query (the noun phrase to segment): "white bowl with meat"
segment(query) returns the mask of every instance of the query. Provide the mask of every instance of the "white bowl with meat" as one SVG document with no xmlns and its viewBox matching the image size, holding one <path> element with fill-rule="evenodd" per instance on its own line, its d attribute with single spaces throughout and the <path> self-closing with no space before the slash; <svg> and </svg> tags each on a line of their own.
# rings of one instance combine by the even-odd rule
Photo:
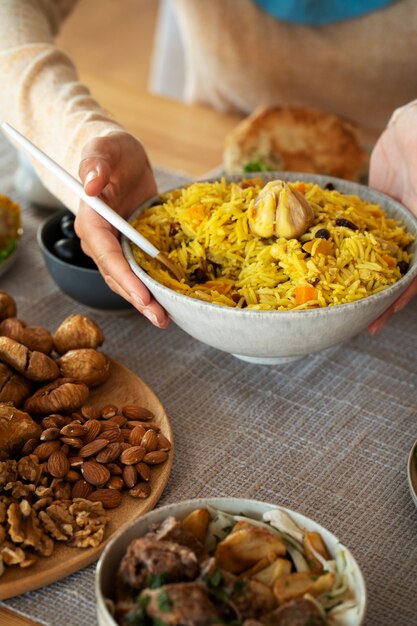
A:
<svg viewBox="0 0 417 626">
<path fill-rule="evenodd" d="M 350 552 L 333 534 L 317 523 L 301 514 L 273 504 L 239 498 L 210 498 L 192 500 L 165 506 L 148 513 L 118 533 L 105 548 L 96 570 L 96 593 L 98 621 L 100 626 L 183 626 L 202 626 L 228 624 L 235 626 L 358 626 L 363 624 L 366 607 L 366 593 L 364 580 L 358 564 Z"/>
</svg>

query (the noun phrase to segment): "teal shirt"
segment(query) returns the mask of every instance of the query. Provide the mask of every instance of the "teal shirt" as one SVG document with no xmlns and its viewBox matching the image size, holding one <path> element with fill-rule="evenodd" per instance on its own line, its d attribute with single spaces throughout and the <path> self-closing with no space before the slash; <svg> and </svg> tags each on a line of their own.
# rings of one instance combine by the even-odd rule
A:
<svg viewBox="0 0 417 626">
<path fill-rule="evenodd" d="M 318 26 L 359 17 L 367 13 L 381 9 L 393 3 L 396 0 L 255 0 L 256 4 L 262 9 L 276 18 L 288 22 L 313 26 Z"/>
</svg>

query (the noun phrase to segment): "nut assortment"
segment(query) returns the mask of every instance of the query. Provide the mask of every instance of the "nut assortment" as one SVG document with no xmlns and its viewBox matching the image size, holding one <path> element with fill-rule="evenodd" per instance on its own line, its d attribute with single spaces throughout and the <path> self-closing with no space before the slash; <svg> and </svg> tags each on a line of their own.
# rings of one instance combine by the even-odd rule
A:
<svg viewBox="0 0 417 626">
<path fill-rule="evenodd" d="M 41 556 L 51 556 L 58 541 L 77 548 L 96 547 L 102 541 L 109 518 L 105 511 L 120 506 L 123 496 L 144 499 L 151 494 L 152 467 L 162 464 L 168 459 L 171 443 L 161 432 L 154 415 L 148 408 L 133 404 L 122 406 L 110 403 L 100 407 L 88 400 L 91 388 L 101 385 L 111 376 L 110 360 L 98 350 L 104 340 L 102 332 L 92 319 L 81 315 L 70 315 L 53 334 L 41 327 L 31 327 L 16 318 L 17 310 L 13 297 L 0 291 L 0 574 L 9 566 L 29 567 Z"/>
</svg>

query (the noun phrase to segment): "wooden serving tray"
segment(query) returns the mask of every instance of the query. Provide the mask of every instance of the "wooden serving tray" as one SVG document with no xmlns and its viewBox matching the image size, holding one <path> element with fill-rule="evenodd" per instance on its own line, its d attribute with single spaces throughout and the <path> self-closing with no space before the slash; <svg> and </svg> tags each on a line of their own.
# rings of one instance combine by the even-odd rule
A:
<svg viewBox="0 0 417 626">
<path fill-rule="evenodd" d="M 87 566 L 96 561 L 112 535 L 122 527 L 153 508 L 159 499 L 168 480 L 173 462 L 173 447 L 165 463 L 153 467 L 150 480 L 151 494 L 147 499 L 137 499 L 125 494 L 119 507 L 106 511 L 110 519 L 107 526 L 104 540 L 98 547 L 85 549 L 73 548 L 56 541 L 54 553 L 49 557 L 40 557 L 36 564 L 26 569 L 22 569 L 17 566 L 7 567 L 5 572 L 0 578 L 0 601 L 47 585 L 63 578 Z M 154 413 L 156 422 L 160 427 L 163 434 L 173 443 L 172 427 L 164 408 L 155 394 L 137 375 L 116 361 L 111 360 L 111 375 L 107 382 L 91 392 L 87 403 L 101 407 L 107 404 L 114 404 L 120 408 L 127 404 L 137 404 L 147 408 Z"/>
</svg>

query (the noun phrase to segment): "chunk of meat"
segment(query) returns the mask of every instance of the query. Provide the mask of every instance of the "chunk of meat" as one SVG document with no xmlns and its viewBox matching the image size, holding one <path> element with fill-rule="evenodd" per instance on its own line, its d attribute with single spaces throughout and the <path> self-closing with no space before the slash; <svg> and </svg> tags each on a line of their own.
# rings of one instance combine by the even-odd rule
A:
<svg viewBox="0 0 417 626">
<path fill-rule="evenodd" d="M 154 620 L 158 619 L 162 620 L 166 626 L 211 626 L 215 623 L 220 622 L 220 614 L 218 609 L 210 599 L 207 590 L 203 584 L 195 582 L 191 583 L 183 583 L 166 585 L 156 590 L 147 590 L 142 593 L 142 597 L 146 595 L 146 614 Z"/>
<path fill-rule="evenodd" d="M 191 532 L 184 527 L 182 523 L 172 516 L 170 516 L 164 520 L 160 526 L 154 531 L 154 536 L 159 540 L 167 540 L 172 541 L 189 548 L 195 553 L 199 561 L 206 558 L 207 554 L 203 545 Z"/>
<path fill-rule="evenodd" d="M 316 604 L 306 598 L 301 598 L 283 605 L 276 610 L 266 616 L 262 621 L 269 626 L 326 626 L 326 620 L 322 615 Z"/>
<path fill-rule="evenodd" d="M 200 570 L 196 555 L 188 548 L 171 541 L 161 541 L 149 536 L 144 536 L 131 542 L 121 563 L 117 575 L 119 584 L 126 585 L 135 590 L 140 590 L 149 585 L 152 578 L 160 577 L 163 582 L 177 582 L 194 580 L 198 575 Z"/>
</svg>

